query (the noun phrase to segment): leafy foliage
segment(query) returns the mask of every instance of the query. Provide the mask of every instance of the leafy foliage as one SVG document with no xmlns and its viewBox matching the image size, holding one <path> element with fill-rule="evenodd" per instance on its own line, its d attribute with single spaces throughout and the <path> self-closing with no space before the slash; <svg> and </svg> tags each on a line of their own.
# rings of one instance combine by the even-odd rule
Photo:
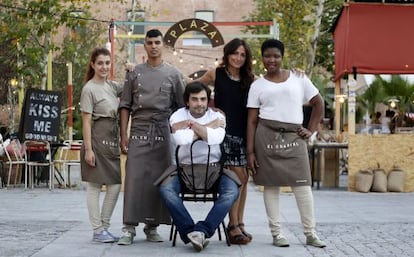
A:
<svg viewBox="0 0 414 257">
<path fill-rule="evenodd" d="M 377 103 L 381 103 L 384 98 L 383 84 L 387 82 L 381 77 L 376 75 L 376 79 L 373 82 L 361 96 L 359 99 L 360 99 L 359 104 L 363 104 L 361 105 L 365 107 L 371 115 L 375 113 Z"/>
<path fill-rule="evenodd" d="M 7 99 L 8 91 L 8 86 L 12 78 L 15 77 L 14 71 L 16 68 L 15 66 L 17 62 L 16 61 L 16 56 L 14 56 L 12 51 L 11 50 L 12 45 L 10 40 L 1 40 L 0 44 L 0 48 L 4 51 L 1 52 L 3 52 L 0 56 L 0 75 L 1 73 L 0 80 L 0 104 L 6 103 Z M 8 63 L 11 65 L 4 65 Z"/>
<path fill-rule="evenodd" d="M 279 26 L 279 31 L 280 39 L 285 45 L 285 52 L 284 63 L 286 67 L 295 67 L 304 69 L 306 62 L 301 56 L 306 56 L 307 48 L 307 39 L 312 23 L 304 20 L 304 16 L 311 14 L 311 5 L 304 2 L 306 1 L 286 0 L 281 1 L 267 0 L 255 0 L 256 4 L 256 8 L 249 16 L 246 20 L 257 21 L 267 21 L 275 19 Z M 260 46 L 264 39 L 255 39 L 248 42 L 252 45 L 252 49 L 257 59 L 260 59 Z M 255 34 L 266 34 L 270 33 L 268 26 L 251 26 L 246 29 Z M 255 71 L 260 74 L 264 67 L 260 65 L 260 70 Z"/>
<path fill-rule="evenodd" d="M 0 46 L 8 51 L 0 52 L 0 71 L 2 75 L 0 82 L 1 95 L 6 95 L 8 84 L 11 78 L 17 78 L 24 83 L 25 88 L 33 87 L 46 89 L 47 67 L 47 59 L 49 51 L 53 51 L 54 56 L 53 71 L 53 90 L 61 90 L 63 99 L 67 99 L 67 69 L 65 65 L 70 60 L 73 64 L 74 104 L 78 103 L 85 69 L 92 47 L 103 44 L 101 37 L 107 28 L 108 23 L 93 19 L 90 10 L 91 5 L 105 1 L 101 0 L 88 1 L 82 0 L 50 0 L 46 1 L 32 0 L 3 0 L 0 5 L 0 30 L 2 34 L 0 41 Z M 0 103 L 4 103 L 4 99 L 0 97 Z M 83 13 L 79 17 L 79 10 Z M 122 0 L 115 0 L 119 2 L 125 2 Z M 66 103 L 61 107 L 66 108 Z"/>
<path fill-rule="evenodd" d="M 316 21 L 316 7 L 321 4 L 323 8 L 320 33 L 317 39 L 318 42 L 316 50 L 316 54 L 315 65 L 323 67 L 331 73 L 333 70 L 333 44 L 332 35 L 329 31 L 344 1 L 339 0 L 329 0 L 325 1 L 321 0 L 300 1 L 294 0 L 281 0 L 277 1 L 271 0 L 255 0 L 256 5 L 256 9 L 244 19 L 254 21 L 266 21 L 275 19 L 279 26 L 279 38 L 285 45 L 285 51 L 284 64 L 287 69 L 292 67 L 304 69 L 307 65 L 309 56 L 311 36 L 315 28 L 314 25 Z M 265 39 L 249 40 L 256 58 L 260 60 L 260 45 Z M 269 33 L 269 28 L 262 26 L 251 26 L 246 30 L 256 34 L 264 34 Z M 260 66 L 256 71 L 259 75 L 264 68 Z"/>
<path fill-rule="evenodd" d="M 381 104 L 388 105 L 391 99 L 398 99 L 398 108 L 401 113 L 404 113 L 408 111 L 413 111 L 414 89 L 414 84 L 412 84 L 406 79 L 399 75 L 391 75 L 391 78 L 388 80 L 378 75 L 376 75 L 374 80 L 371 84 L 363 94 L 357 98 L 357 102 L 360 109 L 356 112 L 363 112 L 367 109 L 370 114 L 374 114 L 376 111 L 377 104 Z"/>
<path fill-rule="evenodd" d="M 78 103 L 80 102 L 81 91 L 84 83 L 84 77 L 88 63 L 91 49 L 99 45 L 103 46 L 105 43 L 101 36 L 107 30 L 106 26 L 98 22 L 88 22 L 87 28 L 75 30 L 78 32 L 73 32 L 66 36 L 61 47 L 61 50 L 58 55 L 54 58 L 53 67 L 53 74 L 62 74 L 62 76 L 53 76 L 53 80 L 54 90 L 60 91 L 62 95 L 62 99 L 68 99 L 68 72 L 67 63 L 72 62 L 72 85 L 73 90 L 72 94 L 73 98 L 73 105 L 75 108 L 73 111 L 73 126 L 77 133 L 77 139 L 81 139 L 81 114 Z M 65 127 L 67 123 L 67 112 L 62 113 L 62 127 Z M 68 102 L 62 102 L 62 109 L 68 109 Z"/>
<path fill-rule="evenodd" d="M 315 66 L 324 67 L 329 73 L 334 74 L 334 45 L 332 31 L 335 21 L 340 13 L 341 8 L 344 1 L 340 0 L 327 0 L 324 5 L 324 9 L 321 22 L 321 31 L 318 40 L 318 46 L 316 50 Z"/>
<path fill-rule="evenodd" d="M 328 93 L 327 86 L 332 80 L 334 69 L 334 55 L 333 38 L 330 30 L 343 4 L 343 0 L 312 0 L 308 1 L 288 0 L 255 0 L 256 8 L 245 20 L 260 21 L 276 20 L 279 26 L 279 38 L 285 45 L 284 67 L 288 69 L 295 68 L 299 68 L 306 71 L 320 91 L 327 105 L 328 109 L 332 109 L 332 97 Z M 260 46 L 264 39 L 249 40 L 255 59 L 260 61 Z M 269 33 L 269 28 L 262 26 L 252 26 L 245 30 L 257 34 L 265 34 Z M 264 69 L 261 62 L 257 62 L 255 66 L 255 74 L 264 74 Z M 322 15 L 318 16 L 318 8 L 323 8 Z"/>
<path fill-rule="evenodd" d="M 70 27 L 79 26 L 79 20 L 75 19 L 71 16 L 71 11 L 77 9 L 88 10 L 89 6 L 82 3 L 82 6 L 76 5 L 76 2 L 68 0 L 51 0 L 47 1 L 27 0 L 17 2 L 10 0 L 4 0 L 0 6 L 3 14 L 0 17 L 0 25 L 3 34 L 2 41 L 4 42 L 11 41 L 15 47 L 11 48 L 11 53 L 15 56 L 19 56 L 21 65 L 17 65 L 17 59 L 1 64 L 13 68 L 17 74 L 22 75 L 31 87 L 45 87 L 46 77 L 47 53 L 51 50 L 57 50 L 58 46 L 53 41 L 53 36 L 57 34 L 58 28 L 64 25 Z"/>
</svg>

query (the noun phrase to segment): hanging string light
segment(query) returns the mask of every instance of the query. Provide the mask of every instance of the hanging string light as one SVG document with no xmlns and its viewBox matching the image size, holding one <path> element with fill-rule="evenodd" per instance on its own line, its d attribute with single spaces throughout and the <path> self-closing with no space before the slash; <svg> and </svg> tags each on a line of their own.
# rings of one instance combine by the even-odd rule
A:
<svg viewBox="0 0 414 257">
<path fill-rule="evenodd" d="M 214 64 L 216 66 L 218 66 L 219 65 L 218 58 L 216 58 Z"/>
</svg>

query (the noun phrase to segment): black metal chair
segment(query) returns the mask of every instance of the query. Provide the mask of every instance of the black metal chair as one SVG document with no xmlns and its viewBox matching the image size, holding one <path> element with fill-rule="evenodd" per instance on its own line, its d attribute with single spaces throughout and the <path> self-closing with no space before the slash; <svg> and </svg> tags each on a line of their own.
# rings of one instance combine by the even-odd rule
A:
<svg viewBox="0 0 414 257">
<path fill-rule="evenodd" d="M 181 189 L 180 196 L 182 201 L 195 202 L 215 202 L 218 198 L 218 180 L 214 183 L 212 187 L 208 189 L 200 191 L 193 188 L 189 188 L 181 179 L 180 172 L 183 172 L 183 168 L 178 159 L 178 154 L 180 146 L 176 146 L 175 155 L 178 175 L 180 179 L 181 185 Z M 222 241 L 221 226 L 224 233 L 227 245 L 230 246 L 230 242 L 226 228 L 224 220 L 223 220 L 217 230 L 218 237 L 220 241 Z M 172 223 L 170 233 L 170 241 L 172 241 L 173 248 L 176 244 L 176 240 L 178 231 L 175 225 L 173 220 Z M 210 165 L 210 147 L 208 144 L 208 154 L 206 166 L 206 175 L 205 184 L 207 181 L 207 175 Z M 222 154 L 221 159 L 219 163 L 220 167 L 220 173 L 222 173 L 225 158 L 224 155 L 223 147 L 221 144 L 221 150 Z M 202 140 L 197 140 L 191 143 L 190 151 L 191 165 L 193 165 L 193 157 L 192 150 L 195 143 Z M 192 177 L 194 178 L 194 172 Z M 204 189 L 207 186 L 206 183 Z"/>
</svg>

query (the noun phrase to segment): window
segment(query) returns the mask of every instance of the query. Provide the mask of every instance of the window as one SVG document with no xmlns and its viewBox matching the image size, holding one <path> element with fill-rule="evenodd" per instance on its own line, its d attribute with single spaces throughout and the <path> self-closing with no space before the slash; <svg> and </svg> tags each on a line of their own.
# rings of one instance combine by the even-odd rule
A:
<svg viewBox="0 0 414 257">
<path fill-rule="evenodd" d="M 141 10 L 135 11 L 129 10 L 127 13 L 127 20 L 130 21 L 134 21 L 141 22 L 145 21 L 145 11 Z M 143 25 L 132 25 L 130 28 L 133 35 L 143 35 L 145 32 L 145 26 Z M 144 38 L 139 38 L 132 41 L 133 42 L 136 44 L 143 44 L 144 42 Z"/>
</svg>

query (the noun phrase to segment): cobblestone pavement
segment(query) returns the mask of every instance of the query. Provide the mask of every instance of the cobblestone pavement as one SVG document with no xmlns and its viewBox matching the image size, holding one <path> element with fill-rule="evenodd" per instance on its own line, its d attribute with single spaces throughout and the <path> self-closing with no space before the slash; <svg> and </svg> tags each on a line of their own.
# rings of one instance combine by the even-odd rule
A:
<svg viewBox="0 0 414 257">
<path fill-rule="evenodd" d="M 31 256 L 49 244 L 81 222 L 75 221 L 16 221 L 10 220 L 6 222 L 0 222 L 0 256 L 4 257 L 19 256 Z M 21 247 L 23 243 L 25 247 Z"/>
<path fill-rule="evenodd" d="M 319 236 L 325 239 L 328 246 L 321 255 L 320 249 L 307 248 L 312 256 L 332 256 L 336 257 L 345 256 L 388 257 L 394 256 L 397 257 L 410 257 L 414 256 L 414 223 L 402 222 L 392 222 L 388 223 L 319 223 L 318 228 Z M 300 235 L 302 231 L 302 227 L 298 224 L 286 224 L 292 231 L 296 235 Z"/>
<path fill-rule="evenodd" d="M 162 243 L 152 243 L 145 241 L 141 226 L 137 228 L 137 235 L 132 246 L 119 246 L 115 244 L 102 244 L 91 242 L 92 235 L 86 207 L 86 192 L 82 189 L 55 189 L 52 193 L 44 187 L 27 190 L 20 188 L 0 189 L 0 257 L 100 257 L 183 256 L 201 256 L 280 257 L 295 257 L 324 256 L 339 257 L 344 256 L 389 257 L 414 256 L 414 193 L 370 193 L 366 194 L 349 192 L 343 189 L 330 189 L 314 190 L 315 210 L 318 235 L 329 244 L 323 250 L 306 245 L 294 196 L 290 193 L 281 193 L 281 217 L 282 229 L 290 244 L 289 248 L 278 248 L 273 246 L 267 223 L 261 192 L 253 184 L 249 184 L 249 188 L 245 218 L 246 228 L 254 237 L 253 242 L 245 246 L 235 246 L 227 247 L 226 243 L 218 241 L 216 234 L 211 240 L 208 248 L 196 254 L 190 245 L 185 245 L 177 239 L 177 247 L 172 247 L 168 239 L 170 226 L 160 226 L 159 232 L 167 241 Z M 121 194 L 112 219 L 111 232 L 119 235 L 122 224 L 122 210 L 123 194 Z M 187 204 L 190 212 L 196 220 L 203 219 L 210 206 L 202 203 Z"/>
</svg>

